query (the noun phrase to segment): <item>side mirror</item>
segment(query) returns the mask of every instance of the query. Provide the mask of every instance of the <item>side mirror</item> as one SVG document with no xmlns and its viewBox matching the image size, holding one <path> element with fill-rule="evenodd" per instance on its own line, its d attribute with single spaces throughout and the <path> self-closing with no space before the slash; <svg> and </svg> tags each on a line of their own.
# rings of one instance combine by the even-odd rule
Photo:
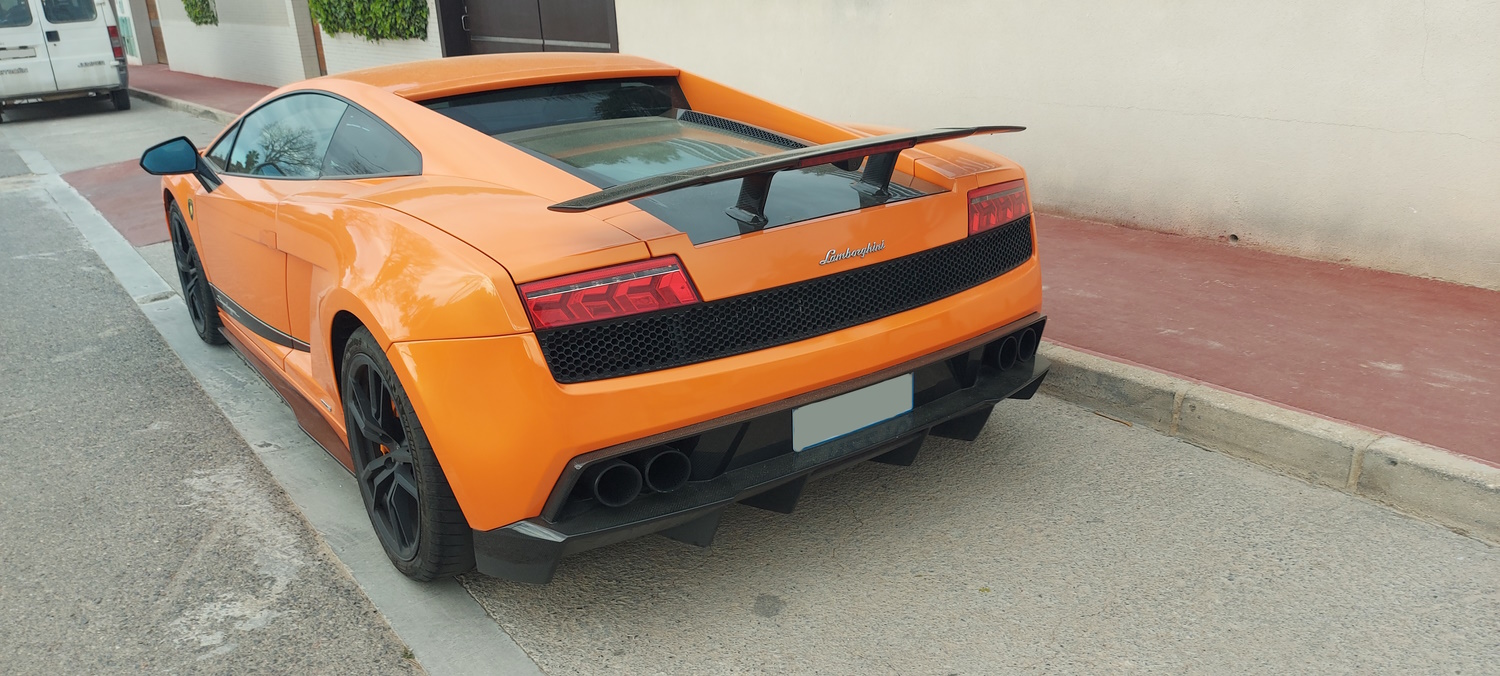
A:
<svg viewBox="0 0 1500 676">
<path fill-rule="evenodd" d="M 149 148 L 142 154 L 139 164 L 146 172 L 155 175 L 193 174 L 198 171 L 200 158 L 194 145 L 187 137 L 178 137 Z"/>
</svg>

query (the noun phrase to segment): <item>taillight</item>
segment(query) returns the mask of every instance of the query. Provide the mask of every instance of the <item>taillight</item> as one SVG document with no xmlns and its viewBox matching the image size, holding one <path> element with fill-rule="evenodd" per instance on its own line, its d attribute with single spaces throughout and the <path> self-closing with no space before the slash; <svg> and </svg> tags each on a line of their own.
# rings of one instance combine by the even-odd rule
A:
<svg viewBox="0 0 1500 676">
<path fill-rule="evenodd" d="M 1015 220 L 1029 213 L 1029 203 L 1024 180 L 1017 180 L 971 190 L 968 194 L 968 216 L 969 220 L 968 233 L 974 235 Z"/>
<path fill-rule="evenodd" d="M 120 59 L 125 57 L 123 43 L 117 26 L 113 25 L 107 27 L 108 33 L 113 50 L 114 58 Z"/>
<path fill-rule="evenodd" d="M 522 284 L 519 289 L 535 329 L 539 330 L 615 318 L 697 303 L 700 299 L 676 256 L 668 256 Z"/>
</svg>

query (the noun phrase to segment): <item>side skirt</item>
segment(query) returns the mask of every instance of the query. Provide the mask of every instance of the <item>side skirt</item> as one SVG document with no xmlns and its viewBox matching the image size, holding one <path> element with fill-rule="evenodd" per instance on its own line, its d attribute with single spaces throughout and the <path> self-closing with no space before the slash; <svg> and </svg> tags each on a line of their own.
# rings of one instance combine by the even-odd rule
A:
<svg viewBox="0 0 1500 676">
<path fill-rule="evenodd" d="M 241 341 L 227 324 L 220 331 L 236 351 L 278 394 L 292 410 L 301 429 L 320 446 L 349 471 L 353 472 L 352 458 L 346 444 L 338 432 L 299 392 L 280 372 L 264 360 L 258 352 Z"/>
</svg>

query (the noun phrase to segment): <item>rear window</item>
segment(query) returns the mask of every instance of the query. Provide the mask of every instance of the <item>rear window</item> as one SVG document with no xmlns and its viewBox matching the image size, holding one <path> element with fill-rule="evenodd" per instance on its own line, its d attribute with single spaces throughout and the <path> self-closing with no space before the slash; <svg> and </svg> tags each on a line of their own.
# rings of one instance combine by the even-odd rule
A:
<svg viewBox="0 0 1500 676">
<path fill-rule="evenodd" d="M 0 0 L 0 28 L 13 27 L 22 27 L 30 25 L 34 20 L 29 5 L 29 0 Z"/>
<path fill-rule="evenodd" d="M 601 188 L 695 168 L 778 153 L 804 146 L 802 142 L 734 120 L 692 111 L 673 77 L 564 83 L 476 93 L 424 103 L 427 107 L 515 147 Z M 859 173 L 825 165 L 776 173 L 764 213 L 773 227 L 862 208 L 866 199 L 853 186 Z M 631 202 L 701 244 L 742 234 L 741 225 L 725 212 L 736 203 L 741 181 L 731 180 L 664 193 Z M 887 203 L 939 192 L 943 189 L 898 172 Z"/>
<path fill-rule="evenodd" d="M 674 77 L 619 80 L 602 80 L 560 83 L 483 92 L 424 102 L 427 107 L 486 134 L 495 135 L 536 128 L 593 121 L 656 116 L 665 114 L 675 108 L 686 109 L 687 104 Z"/>
<path fill-rule="evenodd" d="M 97 17 L 97 11 L 93 0 L 42 0 L 43 12 L 48 22 L 55 23 L 85 22 L 94 21 Z"/>
</svg>

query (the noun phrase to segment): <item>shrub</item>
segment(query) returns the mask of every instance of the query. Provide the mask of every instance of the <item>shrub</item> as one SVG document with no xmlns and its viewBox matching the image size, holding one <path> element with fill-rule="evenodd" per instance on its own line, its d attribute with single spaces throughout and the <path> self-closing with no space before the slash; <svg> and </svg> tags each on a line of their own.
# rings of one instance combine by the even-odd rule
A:
<svg viewBox="0 0 1500 676">
<path fill-rule="evenodd" d="M 197 25 L 218 25 L 218 19 L 213 0 L 182 0 L 187 15 L 192 22 Z"/>
<path fill-rule="evenodd" d="M 391 39 L 427 39 L 428 17 L 429 8 L 426 0 L 308 0 L 311 14 L 325 32 L 331 35 L 345 33 L 361 36 L 372 41 Z"/>
</svg>

